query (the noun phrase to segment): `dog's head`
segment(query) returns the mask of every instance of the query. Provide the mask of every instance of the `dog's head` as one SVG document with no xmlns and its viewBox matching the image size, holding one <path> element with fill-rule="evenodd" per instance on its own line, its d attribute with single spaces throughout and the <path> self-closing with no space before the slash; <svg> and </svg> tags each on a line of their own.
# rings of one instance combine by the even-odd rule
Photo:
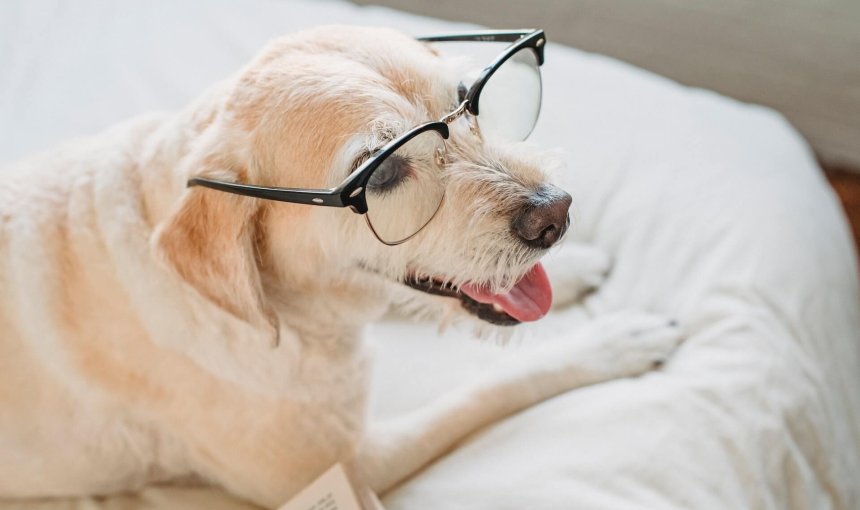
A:
<svg viewBox="0 0 860 510">
<path fill-rule="evenodd" d="M 466 117 L 449 124 L 450 136 L 444 143 L 444 196 L 437 210 L 438 197 L 420 194 L 410 200 L 367 202 L 376 218 L 398 218 L 414 208 L 435 210 L 432 220 L 411 239 L 394 247 L 381 243 L 362 216 L 345 209 L 265 201 L 203 188 L 187 188 L 172 215 L 158 227 L 155 245 L 161 257 L 202 294 L 236 316 L 256 324 L 272 325 L 278 309 L 288 306 L 312 315 L 306 318 L 336 321 L 347 315 L 353 323 L 369 308 L 384 309 L 394 294 L 411 302 L 411 309 L 453 308 L 495 324 L 511 324 L 541 318 L 551 305 L 551 290 L 539 259 L 567 228 L 570 196 L 547 182 L 546 170 L 555 162 L 528 144 L 484 141 Z M 330 188 L 338 185 L 377 148 L 413 127 L 446 116 L 462 102 L 461 72 L 428 45 L 392 30 L 348 27 L 325 27 L 278 39 L 234 79 L 183 164 L 183 178 L 202 177 L 271 187 Z M 401 160 L 396 172 L 409 165 Z"/>
</svg>

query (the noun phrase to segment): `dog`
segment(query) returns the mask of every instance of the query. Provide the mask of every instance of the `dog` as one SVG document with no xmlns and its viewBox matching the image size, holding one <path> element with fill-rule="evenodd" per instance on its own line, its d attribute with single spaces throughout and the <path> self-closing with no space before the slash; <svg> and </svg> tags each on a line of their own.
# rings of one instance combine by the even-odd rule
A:
<svg viewBox="0 0 860 510">
<path fill-rule="evenodd" d="M 395 305 L 415 312 L 481 324 L 509 317 L 499 306 L 467 299 L 461 289 L 471 284 L 502 293 L 528 278 L 545 279 L 539 261 L 564 232 L 538 247 L 528 243 L 510 225 L 527 210 L 535 210 L 534 194 L 553 197 L 541 212 L 565 227 L 571 197 L 549 183 L 547 154 L 528 144 L 480 143 L 465 121 L 451 123 L 445 197 L 431 221 L 409 241 L 394 247 L 378 242 L 360 215 L 345 209 L 266 201 L 186 184 L 192 177 L 276 187 L 326 188 L 338 184 L 375 147 L 412 126 L 447 116 L 458 103 L 458 72 L 432 46 L 387 28 L 321 27 L 275 40 L 246 67 L 178 113 L 149 114 L 26 160 L 5 171 L 0 193 L 0 499 L 97 495 L 138 489 L 150 483 L 193 479 L 217 485 L 267 508 L 282 504 L 336 461 L 346 463 L 370 489 L 383 494 L 477 429 L 545 399 L 580 386 L 644 373 L 669 356 L 681 337 L 676 326 L 664 318 L 636 311 L 609 315 L 570 331 L 567 341 L 528 349 L 516 362 L 501 366 L 426 409 L 388 423 L 368 423 L 366 412 L 371 361 L 362 330 Z M 607 264 L 595 249 L 564 246 L 549 271 L 568 302 L 601 278 Z"/>
</svg>

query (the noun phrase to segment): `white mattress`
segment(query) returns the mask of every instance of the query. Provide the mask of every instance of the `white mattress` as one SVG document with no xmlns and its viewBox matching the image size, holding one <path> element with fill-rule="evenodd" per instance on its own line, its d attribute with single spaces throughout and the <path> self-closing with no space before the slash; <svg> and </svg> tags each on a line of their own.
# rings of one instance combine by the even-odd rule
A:
<svg viewBox="0 0 860 510">
<path fill-rule="evenodd" d="M 576 218 L 572 239 L 594 243 L 608 251 L 616 261 L 609 280 L 579 308 L 556 315 L 533 327 L 532 336 L 563 336 L 575 318 L 621 308 L 641 308 L 677 316 L 688 331 L 688 339 L 664 370 L 635 380 L 623 380 L 579 390 L 544 403 L 481 432 L 384 498 L 388 509 L 785 509 L 856 509 L 860 507 L 860 307 L 857 263 L 843 215 L 804 142 L 777 113 L 698 90 L 688 89 L 613 60 L 553 45 L 547 51 L 544 110 L 533 140 L 562 149 L 569 164 L 562 183 L 574 195 Z M 338 2 L 241 0 L 136 2 L 19 0 L 0 4 L 0 164 L 73 135 L 92 132 L 141 111 L 179 107 L 250 58 L 269 37 L 313 25 L 332 22 L 389 25 L 417 34 L 462 28 L 454 24 Z M 528 347 L 500 348 L 463 339 L 466 333 L 453 331 L 438 339 L 434 325 L 390 322 L 372 327 L 370 333 L 379 343 L 380 368 L 375 385 L 375 414 L 391 415 L 416 406 L 468 377 L 473 368 Z M 124 499 L 45 503 L 38 508 L 237 508 L 241 505 L 214 491 L 158 488 Z"/>
</svg>

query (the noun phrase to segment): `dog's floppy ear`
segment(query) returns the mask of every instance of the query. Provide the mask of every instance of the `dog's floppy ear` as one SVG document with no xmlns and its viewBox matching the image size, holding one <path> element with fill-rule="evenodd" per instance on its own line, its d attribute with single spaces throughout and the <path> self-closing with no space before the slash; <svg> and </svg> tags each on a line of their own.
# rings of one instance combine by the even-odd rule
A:
<svg viewBox="0 0 860 510">
<path fill-rule="evenodd" d="M 156 230 L 152 244 L 158 257 L 201 294 L 232 315 L 272 334 L 272 343 L 277 344 L 277 319 L 265 303 L 255 246 L 255 240 L 260 204 L 255 199 L 199 187 L 192 187 L 185 190 L 177 208 Z"/>
</svg>

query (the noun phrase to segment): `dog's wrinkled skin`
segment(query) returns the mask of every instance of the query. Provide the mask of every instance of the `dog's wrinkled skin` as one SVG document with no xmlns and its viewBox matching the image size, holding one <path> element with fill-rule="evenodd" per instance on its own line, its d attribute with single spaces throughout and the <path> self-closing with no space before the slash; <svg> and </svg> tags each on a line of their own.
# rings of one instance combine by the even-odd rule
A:
<svg viewBox="0 0 860 510">
<path fill-rule="evenodd" d="M 432 49 L 399 33 L 380 29 L 329 27 L 278 39 L 243 71 L 178 114 L 146 116 L 25 162 L 5 173 L 0 199 L 0 498 L 102 494 L 190 476 L 212 481 L 257 503 L 276 507 L 338 459 L 356 469 L 372 488 L 382 492 L 418 469 L 474 429 L 524 407 L 574 387 L 646 371 L 674 347 L 678 335 L 661 320 L 634 314 L 623 327 L 607 332 L 605 324 L 583 329 L 574 344 L 535 353 L 421 414 L 376 429 L 364 424 L 368 368 L 361 327 L 386 311 L 394 295 L 408 296 L 411 308 L 457 309 L 455 300 L 422 294 L 398 284 L 410 271 L 460 282 L 473 281 L 504 288 L 521 276 L 544 253 L 523 248 L 510 234 L 511 213 L 545 180 L 546 160 L 532 149 L 481 145 L 463 122 L 452 124 L 450 182 L 440 214 L 418 236 L 403 245 L 388 248 L 373 238 L 362 217 L 347 210 L 268 202 L 185 185 L 192 175 L 274 186 L 321 187 L 339 184 L 363 152 L 409 127 L 443 116 L 456 105 L 458 79 Z"/>
</svg>

